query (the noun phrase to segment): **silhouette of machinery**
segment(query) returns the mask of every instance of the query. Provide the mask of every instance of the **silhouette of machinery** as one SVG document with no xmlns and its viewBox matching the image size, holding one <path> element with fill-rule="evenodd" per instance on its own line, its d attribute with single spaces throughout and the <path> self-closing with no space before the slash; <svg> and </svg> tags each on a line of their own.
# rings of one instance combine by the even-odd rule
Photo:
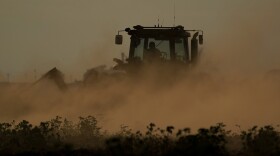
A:
<svg viewBox="0 0 280 156">
<path fill-rule="evenodd" d="M 124 70 L 128 72 L 132 72 L 136 70 L 135 68 L 140 67 L 145 64 L 153 63 L 162 64 L 166 63 L 177 64 L 181 64 L 184 66 L 194 65 L 197 61 L 199 56 L 199 45 L 203 44 L 203 30 L 185 30 L 183 26 L 167 27 L 153 26 L 155 27 L 145 27 L 138 25 L 133 27 L 133 29 L 127 28 L 123 30 L 118 31 L 118 33 L 115 37 L 115 44 L 121 45 L 123 41 L 123 36 L 119 33 L 125 31 L 130 37 L 130 44 L 129 55 L 127 59 L 120 59 L 114 58 L 114 60 L 117 64 L 113 69 L 120 69 Z M 161 53 L 159 55 L 154 53 Z"/>
<path fill-rule="evenodd" d="M 35 85 L 44 81 L 49 81 L 54 83 L 59 89 L 63 90 L 67 89 L 67 86 L 64 80 L 64 77 L 62 72 L 60 71 L 55 67 L 54 68 L 50 70 L 46 73 L 38 80 L 33 84 Z"/>
<path fill-rule="evenodd" d="M 127 28 L 124 30 L 120 30 L 115 37 L 115 43 L 119 45 L 123 43 L 123 36 L 118 33 L 122 32 L 125 31 L 130 37 L 129 56 L 125 59 L 124 53 L 122 55 L 122 59 L 115 58 L 113 59 L 117 64 L 113 69 L 107 70 L 102 66 L 88 70 L 84 75 L 84 84 L 90 84 L 98 82 L 108 77 L 117 78 L 122 78 L 122 74 L 130 74 L 136 73 L 142 69 L 148 69 L 145 67 L 156 65 L 164 71 L 166 66 L 171 71 L 176 71 L 177 67 L 180 69 L 186 69 L 190 66 L 193 66 L 197 61 L 199 57 L 199 48 L 203 43 L 203 30 L 185 30 L 183 26 L 165 27 L 156 26 L 152 27 L 145 27 L 138 25 L 133 27 L 133 29 Z M 54 68 L 48 72 L 39 80 L 36 83 L 46 79 L 53 81 L 59 88 L 63 90 L 66 89 L 66 85 L 63 79 L 63 75 L 60 71 Z M 176 68 L 170 68 L 168 67 L 175 65 Z M 173 75 L 168 73 L 167 75 Z"/>
</svg>

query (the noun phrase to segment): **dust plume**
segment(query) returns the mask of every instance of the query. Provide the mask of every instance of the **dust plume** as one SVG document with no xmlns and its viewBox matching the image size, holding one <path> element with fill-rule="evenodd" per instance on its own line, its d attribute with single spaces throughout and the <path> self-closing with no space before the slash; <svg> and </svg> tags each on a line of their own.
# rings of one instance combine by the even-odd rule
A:
<svg viewBox="0 0 280 156">
<path fill-rule="evenodd" d="M 238 124 L 244 127 L 267 124 L 278 124 L 280 117 L 278 109 L 280 100 L 278 94 L 280 90 L 280 81 L 274 73 L 269 75 L 277 79 L 268 78 L 263 76 L 247 76 L 246 78 L 237 75 L 233 78 L 214 74 L 207 71 L 202 72 L 199 67 L 187 73 L 183 78 L 169 84 L 169 81 L 158 82 L 165 78 L 156 79 L 150 78 L 147 73 L 141 80 L 137 79 L 124 79 L 120 81 L 116 81 L 112 79 L 106 81 L 92 86 L 85 86 L 82 84 L 75 84 L 69 85 L 67 91 L 62 91 L 51 81 L 44 81 L 35 85 L 18 84 L 2 85 L 0 89 L 1 119 L 3 121 L 20 120 L 25 119 L 35 123 L 50 119 L 57 115 L 65 117 L 74 120 L 79 116 L 96 115 L 104 129 L 111 131 L 118 130 L 119 126 L 123 124 L 127 125 L 135 129 L 143 129 L 148 123 L 153 122 L 160 126 L 173 125 L 178 128 L 185 127 L 197 128 L 207 126 L 219 122 L 223 122 L 231 127 Z"/>
<path fill-rule="evenodd" d="M 193 129 L 204 127 L 220 122 L 224 122 L 230 129 L 234 129 L 236 124 L 241 125 L 243 129 L 256 125 L 262 125 L 271 124 L 276 125 L 280 123 L 279 106 L 280 99 L 279 96 L 280 87 L 279 70 L 271 70 L 275 68 L 266 68 L 256 60 L 260 59 L 257 54 L 259 47 L 249 42 L 254 39 L 249 36 L 243 37 L 244 41 L 237 36 L 225 41 L 220 40 L 214 44 L 207 43 L 201 53 L 201 58 L 199 64 L 191 70 L 184 74 L 173 78 L 171 82 L 166 77 L 162 77 L 154 79 L 153 76 L 158 75 L 159 71 L 151 69 L 144 72 L 142 76 L 137 79 L 130 79 L 124 78 L 120 80 L 108 79 L 94 85 L 87 86 L 80 82 L 69 84 L 67 91 L 62 91 L 51 81 L 44 81 L 36 85 L 30 84 L 1 84 L 0 89 L 0 103 L 1 107 L 0 114 L 1 121 L 21 120 L 25 119 L 33 123 L 48 120 L 58 115 L 74 121 L 79 116 L 95 115 L 104 129 L 111 131 L 117 131 L 122 123 L 136 130 L 145 128 L 151 121 L 162 127 L 168 125 L 172 125 L 177 128 L 190 127 Z M 85 64 L 88 62 L 94 62 L 94 60 L 88 59 L 83 66 L 89 66 L 94 64 Z M 97 51 L 104 51 L 102 45 Z M 230 40 L 235 40 L 234 44 Z M 239 31 L 247 31 L 242 29 Z"/>
</svg>

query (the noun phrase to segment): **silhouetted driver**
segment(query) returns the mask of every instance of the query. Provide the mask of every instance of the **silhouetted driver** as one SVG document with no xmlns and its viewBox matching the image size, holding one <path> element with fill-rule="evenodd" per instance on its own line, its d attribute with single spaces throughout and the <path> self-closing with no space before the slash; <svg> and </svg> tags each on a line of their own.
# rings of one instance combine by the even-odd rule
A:
<svg viewBox="0 0 280 156">
<path fill-rule="evenodd" d="M 159 61 L 161 58 L 161 54 L 160 50 L 157 49 L 155 44 L 156 43 L 152 41 L 149 43 L 149 47 L 146 51 L 145 58 L 148 62 L 152 62 Z"/>
</svg>

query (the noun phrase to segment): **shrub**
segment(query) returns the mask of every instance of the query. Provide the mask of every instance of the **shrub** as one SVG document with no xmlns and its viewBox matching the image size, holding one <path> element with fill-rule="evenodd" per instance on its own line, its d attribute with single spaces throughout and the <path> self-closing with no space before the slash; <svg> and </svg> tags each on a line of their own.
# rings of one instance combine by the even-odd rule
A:
<svg viewBox="0 0 280 156">
<path fill-rule="evenodd" d="M 280 147 L 279 149 L 280 141 L 279 132 L 278 132 L 271 126 L 266 126 L 258 128 L 259 127 L 255 126 L 246 131 L 242 131 L 241 136 L 241 137 L 243 141 L 243 151 L 242 151 L 244 155 L 252 155 L 256 156 L 261 155 L 259 156 L 268 155 L 280 155 Z"/>
<path fill-rule="evenodd" d="M 121 125 L 120 131 L 111 135 L 102 131 L 98 125 L 98 121 L 94 116 L 80 117 L 77 123 L 62 118 L 58 116 L 48 121 L 41 122 L 38 126 L 34 126 L 25 120 L 21 121 L 17 125 L 14 121 L 10 123 L 0 123 L 0 155 L 14 155 L 18 154 L 39 155 L 124 155 L 151 155 L 155 156 L 164 155 L 176 155 L 206 156 L 243 155 L 247 156 L 256 155 L 280 155 L 280 142 L 279 133 L 271 126 L 266 126 L 258 128 L 257 126 L 253 127 L 246 131 L 243 131 L 239 134 L 233 134 L 229 131 L 225 131 L 225 126 L 222 122 L 208 128 L 201 128 L 195 133 L 191 133 L 190 127 L 176 130 L 174 126 L 168 126 L 164 128 L 157 127 L 153 122 L 149 124 L 145 132 L 138 131 L 134 133 L 128 126 Z M 228 144 L 227 138 L 241 138 L 243 147 L 233 152 L 226 148 Z"/>
</svg>

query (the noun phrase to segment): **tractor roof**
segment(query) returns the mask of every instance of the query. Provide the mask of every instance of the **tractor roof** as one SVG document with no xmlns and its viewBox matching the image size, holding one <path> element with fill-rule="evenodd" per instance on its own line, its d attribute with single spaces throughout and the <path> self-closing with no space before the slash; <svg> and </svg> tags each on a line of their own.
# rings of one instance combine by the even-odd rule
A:
<svg viewBox="0 0 280 156">
<path fill-rule="evenodd" d="M 180 25 L 175 27 L 161 27 L 157 26 L 153 27 L 144 27 L 140 25 L 139 25 L 132 27 L 135 29 L 126 28 L 125 31 L 128 32 L 129 35 L 140 37 L 189 37 L 190 35 L 190 33 L 185 30 L 184 31 L 184 27 Z"/>
</svg>

